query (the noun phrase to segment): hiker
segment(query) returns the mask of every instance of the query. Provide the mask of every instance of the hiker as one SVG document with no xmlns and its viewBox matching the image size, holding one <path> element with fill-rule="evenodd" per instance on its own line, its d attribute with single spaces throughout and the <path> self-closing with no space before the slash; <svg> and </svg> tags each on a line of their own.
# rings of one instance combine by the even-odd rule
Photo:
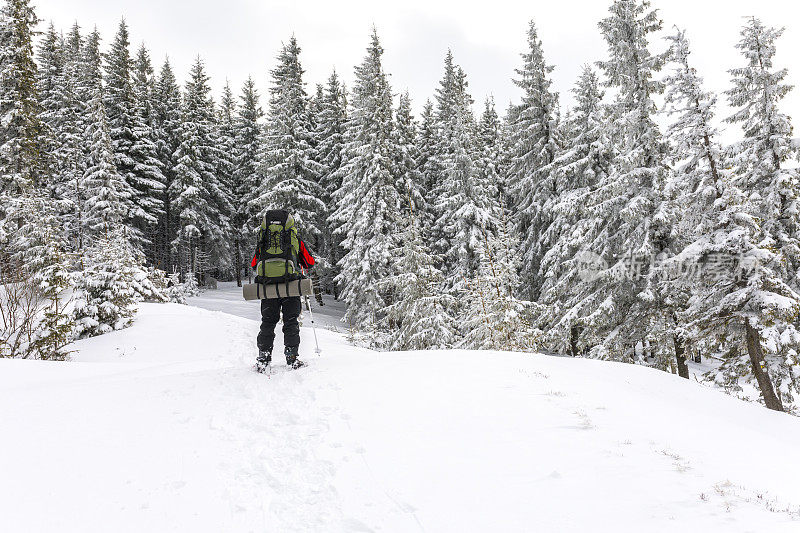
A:
<svg viewBox="0 0 800 533">
<path fill-rule="evenodd" d="M 271 210 L 264 215 L 258 235 L 256 250 L 251 265 L 256 271 L 255 283 L 277 284 L 299 279 L 303 277 L 300 267 L 310 269 L 316 263 L 304 243 L 299 237 L 293 217 L 285 210 Z M 259 353 L 257 359 L 257 370 L 264 372 L 271 361 L 275 334 L 274 330 L 283 312 L 283 329 L 286 363 L 292 368 L 299 368 L 305 364 L 299 359 L 300 331 L 298 320 L 301 310 L 301 296 L 261 299 L 262 322 L 257 340 Z"/>
</svg>

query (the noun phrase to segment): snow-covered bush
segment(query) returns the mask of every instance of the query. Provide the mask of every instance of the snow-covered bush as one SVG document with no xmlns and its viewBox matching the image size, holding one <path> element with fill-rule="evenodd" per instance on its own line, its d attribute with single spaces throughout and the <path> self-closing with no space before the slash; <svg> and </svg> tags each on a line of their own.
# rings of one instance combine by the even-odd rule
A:
<svg viewBox="0 0 800 533">
<path fill-rule="evenodd" d="M 515 253 L 515 241 L 507 226 L 505 219 L 501 219 L 497 235 L 484 235 L 484 245 L 479 256 L 479 268 L 476 276 L 468 280 L 465 286 L 465 302 L 462 324 L 464 335 L 461 345 L 466 348 L 517 351 L 535 351 L 541 332 L 532 327 L 529 316 L 532 303 L 516 299 L 514 292 L 519 285 L 518 267 L 519 261 Z"/>
<path fill-rule="evenodd" d="M 147 274 L 137 261 L 138 257 L 125 235 L 124 229 L 120 228 L 111 231 L 108 236 L 97 239 L 94 244 L 85 254 L 83 260 L 83 270 L 73 273 L 75 289 L 73 316 L 76 322 L 76 332 L 78 337 L 90 337 L 121 329 L 130 325 L 136 310 L 136 303 L 144 299 L 143 292 L 148 283 L 143 283 L 143 279 L 147 279 Z"/>
<path fill-rule="evenodd" d="M 167 285 L 163 293 L 166 300 L 173 303 L 186 304 L 187 298 L 197 296 L 200 291 L 195 276 L 190 274 L 186 275 L 186 281 L 182 283 L 180 280 L 180 273 L 174 272 L 168 276 Z"/>
<path fill-rule="evenodd" d="M 393 303 L 386 308 L 381 325 L 383 329 L 389 332 L 386 347 L 391 350 L 416 350 L 449 348 L 454 344 L 457 332 L 457 327 L 451 313 L 454 306 L 454 299 L 445 289 L 445 281 L 443 275 L 434 265 L 435 259 L 426 248 L 413 218 L 409 217 L 406 229 L 398 235 L 400 243 L 395 273 L 381 282 L 381 289 L 393 295 Z"/>
</svg>

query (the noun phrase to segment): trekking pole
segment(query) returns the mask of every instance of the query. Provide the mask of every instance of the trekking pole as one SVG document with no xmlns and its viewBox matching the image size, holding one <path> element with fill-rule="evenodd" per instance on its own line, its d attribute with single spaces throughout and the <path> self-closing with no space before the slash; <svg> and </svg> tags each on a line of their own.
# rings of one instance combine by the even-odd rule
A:
<svg viewBox="0 0 800 533">
<path fill-rule="evenodd" d="M 314 335 L 316 347 L 315 352 L 318 356 L 321 354 L 321 350 L 319 346 L 315 325 L 315 322 L 313 317 L 313 313 L 311 305 L 310 300 L 306 293 L 305 297 L 307 308 L 308 308 L 312 326 L 312 330 Z M 307 270 L 303 269 L 304 276 Z"/>
</svg>

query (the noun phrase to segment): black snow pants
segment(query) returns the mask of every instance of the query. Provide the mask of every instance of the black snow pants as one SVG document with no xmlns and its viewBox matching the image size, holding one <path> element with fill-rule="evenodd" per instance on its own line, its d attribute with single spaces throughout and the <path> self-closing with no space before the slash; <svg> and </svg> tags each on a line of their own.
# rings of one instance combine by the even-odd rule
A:
<svg viewBox="0 0 800 533">
<path fill-rule="evenodd" d="M 295 297 L 265 299 L 261 299 L 261 311 L 262 321 L 257 341 L 258 348 L 262 351 L 272 351 L 275 334 L 275 327 L 280 319 L 281 309 L 283 313 L 283 322 L 284 346 L 289 347 L 298 347 L 300 343 L 300 331 L 298 319 L 301 312 L 301 300 L 299 296 Z"/>
</svg>

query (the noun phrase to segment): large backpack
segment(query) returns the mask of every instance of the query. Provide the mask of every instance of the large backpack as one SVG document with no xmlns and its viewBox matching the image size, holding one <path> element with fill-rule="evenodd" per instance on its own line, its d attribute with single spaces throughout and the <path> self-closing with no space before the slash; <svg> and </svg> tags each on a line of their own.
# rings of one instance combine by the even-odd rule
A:
<svg viewBox="0 0 800 533">
<path fill-rule="evenodd" d="M 286 210 L 274 210 L 267 212 L 263 218 L 258 237 L 256 282 L 269 284 L 286 282 L 302 278 L 298 264 L 298 256 L 300 249 L 294 218 Z"/>
</svg>

